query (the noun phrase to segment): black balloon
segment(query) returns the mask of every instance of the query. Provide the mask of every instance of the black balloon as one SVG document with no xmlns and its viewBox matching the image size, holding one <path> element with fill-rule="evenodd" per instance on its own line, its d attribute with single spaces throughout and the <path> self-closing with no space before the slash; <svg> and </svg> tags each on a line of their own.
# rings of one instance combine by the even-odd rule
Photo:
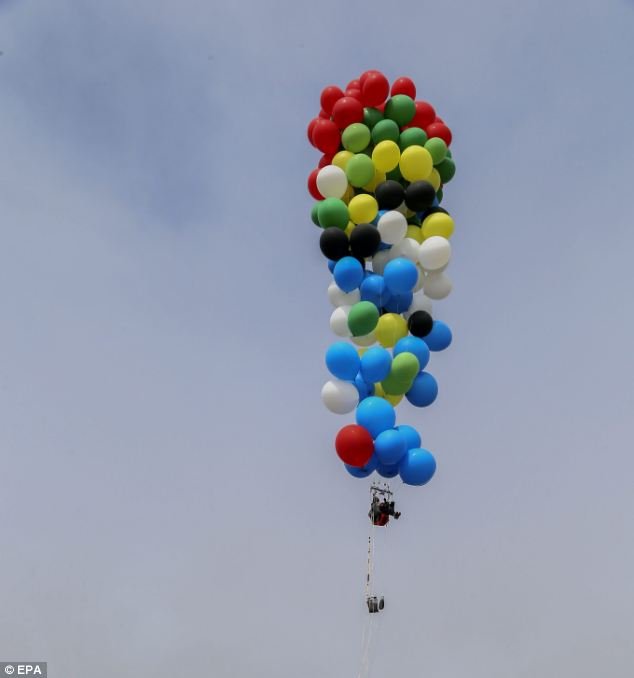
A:
<svg viewBox="0 0 634 678">
<path fill-rule="evenodd" d="M 405 203 L 408 208 L 415 212 L 419 212 L 431 207 L 436 196 L 434 188 L 432 184 L 423 180 L 412 182 L 405 190 Z"/>
<path fill-rule="evenodd" d="M 391 210 L 397 208 L 403 202 L 405 194 L 405 190 L 399 182 L 394 180 L 387 180 L 378 184 L 375 189 L 375 196 L 378 203 L 379 209 L 386 210 Z"/>
<path fill-rule="evenodd" d="M 320 237 L 320 248 L 325 257 L 330 260 L 337 261 L 349 254 L 349 241 L 347 236 L 344 231 L 336 227 L 325 228 Z"/>
<path fill-rule="evenodd" d="M 374 255 L 379 249 L 381 242 L 381 237 L 376 227 L 370 224 L 359 224 L 353 228 L 350 237 L 350 249 L 353 255 L 359 257 L 369 257 Z"/>
<path fill-rule="evenodd" d="M 423 220 L 428 216 L 435 213 L 443 213 L 449 215 L 449 212 L 445 209 L 439 206 L 432 206 L 434 207 L 430 207 L 424 211 L 421 218 Z"/>
<path fill-rule="evenodd" d="M 427 311 L 419 310 L 411 314 L 408 321 L 408 329 L 412 335 L 422 338 L 426 336 L 431 332 L 433 325 L 433 321 L 432 317 Z"/>
</svg>

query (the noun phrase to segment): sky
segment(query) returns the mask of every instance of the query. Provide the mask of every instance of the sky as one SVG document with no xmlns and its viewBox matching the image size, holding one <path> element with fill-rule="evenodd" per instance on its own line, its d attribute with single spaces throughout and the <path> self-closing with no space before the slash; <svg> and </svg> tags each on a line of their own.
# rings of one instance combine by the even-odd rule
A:
<svg viewBox="0 0 634 678">
<path fill-rule="evenodd" d="M 366 611 L 363 604 L 368 484 L 346 475 L 332 448 L 335 433 L 353 418 L 326 412 L 318 394 L 328 376 L 322 357 L 330 341 L 327 269 L 319 251 L 305 179 L 320 157 L 304 134 L 326 84 L 344 84 L 368 68 L 410 77 L 453 129 L 457 173 L 443 201 L 456 220 L 450 275 L 455 291 L 433 311 L 454 330 L 454 344 L 429 363 L 441 391 L 431 408 L 398 407 L 399 422 L 415 425 L 438 460 L 438 474 L 425 488 L 396 487 L 403 517 L 377 539 L 376 582 L 387 602 L 373 648 L 371 676 L 455 678 L 630 678 L 634 661 L 634 564 L 631 420 L 634 405 L 632 227 L 634 3 L 616 0 L 391 2 L 275 2 L 211 3 L 198 0 L 92 2 L 0 0 L 0 225 L 0 460 L 1 478 L 0 660 L 48 660 L 50 676 L 332 678 L 357 676 Z"/>
</svg>

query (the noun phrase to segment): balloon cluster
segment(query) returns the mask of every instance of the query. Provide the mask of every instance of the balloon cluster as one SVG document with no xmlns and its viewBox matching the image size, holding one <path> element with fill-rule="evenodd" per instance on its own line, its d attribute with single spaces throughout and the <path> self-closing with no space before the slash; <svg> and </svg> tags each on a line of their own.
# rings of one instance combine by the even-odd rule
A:
<svg viewBox="0 0 634 678">
<path fill-rule="evenodd" d="M 391 84 L 381 72 L 372 70 L 351 81 L 344 92 L 338 86 L 328 86 L 321 92 L 321 112 L 308 124 L 308 141 L 324 154 L 308 179 L 308 190 L 316 200 L 312 210 L 312 221 L 321 228 L 320 247 L 334 279 L 327 292 L 334 309 L 329 322 L 333 332 L 344 339 L 328 347 L 325 364 L 333 377 L 322 388 L 322 399 L 327 408 L 338 415 L 356 411 L 356 424 L 344 426 L 336 436 L 335 449 L 350 474 L 363 479 L 375 471 L 387 478 L 399 475 L 406 484 L 423 485 L 431 479 L 437 466 L 433 455 L 422 447 L 419 433 L 409 425 L 396 425 L 395 407 L 404 398 L 416 407 L 426 407 L 435 401 L 438 391 L 436 379 L 426 370 L 431 351 L 441 351 L 451 344 L 452 334 L 447 324 L 432 318 L 432 300 L 444 299 L 453 287 L 445 271 L 451 256 L 450 238 L 454 229 L 453 219 L 441 205 L 444 185 L 454 177 L 455 165 L 450 149 L 452 133 L 430 104 L 416 99 L 416 87 L 410 78 L 400 77 Z"/>
</svg>

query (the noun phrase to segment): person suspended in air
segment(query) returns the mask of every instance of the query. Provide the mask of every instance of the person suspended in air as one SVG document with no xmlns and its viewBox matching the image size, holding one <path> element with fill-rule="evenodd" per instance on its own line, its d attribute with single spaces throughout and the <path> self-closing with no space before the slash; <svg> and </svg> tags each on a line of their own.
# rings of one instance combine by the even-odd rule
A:
<svg viewBox="0 0 634 678">
<path fill-rule="evenodd" d="M 389 523 L 389 519 L 392 515 L 396 520 L 400 517 L 401 513 L 395 511 L 395 502 L 386 500 L 380 501 L 376 494 L 373 498 L 369 513 L 369 518 L 375 526 L 385 526 Z"/>
</svg>

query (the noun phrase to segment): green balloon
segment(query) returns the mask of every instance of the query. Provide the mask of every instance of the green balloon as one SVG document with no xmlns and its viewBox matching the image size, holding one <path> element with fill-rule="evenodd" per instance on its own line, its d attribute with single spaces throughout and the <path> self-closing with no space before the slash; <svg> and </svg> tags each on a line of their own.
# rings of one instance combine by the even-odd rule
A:
<svg viewBox="0 0 634 678">
<path fill-rule="evenodd" d="M 336 198 L 330 197 L 318 203 L 318 214 L 319 224 L 322 228 L 335 227 L 345 230 L 349 221 L 349 215 L 347 205 L 341 200 Z"/>
<path fill-rule="evenodd" d="M 376 328 L 379 318 L 379 312 L 377 308 L 372 302 L 366 301 L 360 301 L 353 305 L 350 309 L 348 316 L 348 327 L 353 336 L 357 337 L 366 335 L 370 333 Z"/>
<path fill-rule="evenodd" d="M 452 156 L 451 148 L 450 150 L 448 147 L 447 153 L 447 157 L 451 158 Z"/>
<path fill-rule="evenodd" d="M 392 120 L 381 120 L 372 128 L 372 140 L 375 145 L 385 140 L 389 140 L 397 142 L 399 138 L 399 126 Z"/>
<path fill-rule="evenodd" d="M 441 203 L 443 199 L 443 191 L 440 187 L 436 193 L 437 198 L 439 203 Z"/>
<path fill-rule="evenodd" d="M 397 94 L 388 100 L 385 109 L 385 117 L 394 121 L 401 127 L 408 124 L 414 117 L 416 112 L 415 101 L 410 97 L 403 94 Z"/>
<path fill-rule="evenodd" d="M 420 218 L 414 214 L 414 215 L 408 218 L 407 221 L 408 225 L 410 225 L 421 226 L 421 222 L 422 223 Z"/>
<path fill-rule="evenodd" d="M 375 170 L 373 160 L 363 153 L 359 153 L 350 158 L 346 166 L 346 175 L 351 185 L 355 187 L 361 187 L 367 184 L 374 178 Z"/>
<path fill-rule="evenodd" d="M 318 211 L 320 203 L 321 202 L 315 202 L 312 207 L 311 212 L 311 218 L 314 224 L 318 226 L 320 226 L 318 215 Z"/>
<path fill-rule="evenodd" d="M 386 173 L 386 179 L 402 182 L 403 178 L 398 165 L 394 168 L 394 169 Z"/>
<path fill-rule="evenodd" d="M 444 184 L 449 182 L 453 178 L 455 174 L 456 168 L 455 164 L 452 158 L 446 157 L 441 163 L 436 166 L 436 168 L 439 173 L 441 180 Z"/>
<path fill-rule="evenodd" d="M 345 128 L 342 135 L 342 142 L 345 149 L 355 153 L 361 152 L 366 149 L 371 139 L 370 129 L 364 123 L 354 123 Z"/>
<path fill-rule="evenodd" d="M 400 134 L 399 144 L 401 151 L 410 146 L 414 145 L 425 146 L 428 138 L 425 132 L 421 128 L 413 127 L 405 130 Z"/>
<path fill-rule="evenodd" d="M 420 365 L 416 356 L 409 352 L 403 352 L 394 357 L 389 376 L 400 382 L 412 382 L 420 370 Z"/>
<path fill-rule="evenodd" d="M 380 121 L 384 119 L 383 113 L 379 110 L 375 108 L 367 107 L 364 110 L 364 122 L 367 127 L 371 129 Z"/>
<path fill-rule="evenodd" d="M 412 386 L 413 380 L 400 380 L 394 377 L 391 373 L 386 379 L 381 382 L 381 385 L 384 391 L 388 395 L 404 395 Z"/>
<path fill-rule="evenodd" d="M 429 152 L 432 158 L 434 166 L 438 165 L 445 160 L 447 153 L 447 146 L 444 140 L 437 137 L 432 137 L 423 145 Z"/>
</svg>

